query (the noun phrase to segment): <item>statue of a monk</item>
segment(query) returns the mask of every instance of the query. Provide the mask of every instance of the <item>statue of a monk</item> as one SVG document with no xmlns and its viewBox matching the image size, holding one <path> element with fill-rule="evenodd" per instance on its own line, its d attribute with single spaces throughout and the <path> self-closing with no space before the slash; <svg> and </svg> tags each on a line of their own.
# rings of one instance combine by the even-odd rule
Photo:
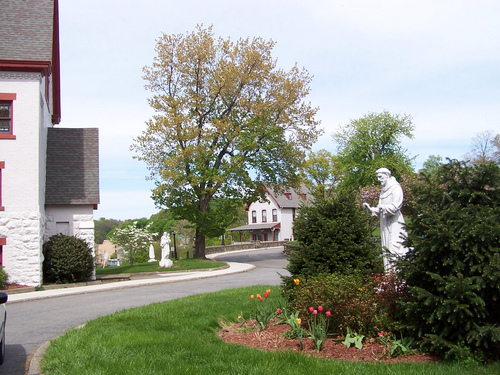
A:
<svg viewBox="0 0 500 375">
<path fill-rule="evenodd" d="M 406 254 L 407 250 L 402 244 L 403 238 L 406 234 L 404 227 L 404 218 L 401 212 L 404 197 L 402 188 L 395 178 L 391 176 L 391 171 L 386 168 L 381 168 L 376 171 L 376 175 L 382 187 L 377 207 L 372 207 L 364 201 L 363 206 L 372 216 L 376 216 L 380 218 L 381 242 L 384 249 L 389 253 L 384 256 L 384 265 L 387 273 L 391 271 L 391 258 L 397 258 Z"/>
</svg>

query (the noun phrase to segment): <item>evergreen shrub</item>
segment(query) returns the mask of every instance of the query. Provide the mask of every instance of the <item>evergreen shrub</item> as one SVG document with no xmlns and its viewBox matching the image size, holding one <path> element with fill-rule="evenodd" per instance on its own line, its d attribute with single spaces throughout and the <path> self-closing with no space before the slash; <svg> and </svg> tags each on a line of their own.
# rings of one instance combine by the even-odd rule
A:
<svg viewBox="0 0 500 375">
<path fill-rule="evenodd" d="M 406 244 L 410 249 L 400 267 L 409 288 L 409 298 L 406 309 L 409 328 L 424 346 L 448 358 L 463 358 L 471 355 L 481 358 L 500 358 L 500 167 L 494 163 L 471 165 L 454 160 L 442 165 L 437 173 L 422 178 L 413 188 L 416 199 L 416 212 L 407 223 L 408 237 Z"/>
<path fill-rule="evenodd" d="M 3 267 L 0 267 L 0 289 L 5 289 L 7 285 L 7 281 L 8 277 L 7 273 L 5 272 Z"/>
<path fill-rule="evenodd" d="M 92 254 L 92 250 L 85 241 L 76 237 L 59 234 L 49 238 L 49 239 L 43 246 L 43 253 L 44 257 L 43 268 L 44 281 L 49 282 L 64 283 L 86 281 L 90 279 L 94 268 L 94 260 Z"/>
<path fill-rule="evenodd" d="M 298 242 L 298 246 L 292 248 L 288 255 L 288 262 L 287 270 L 293 275 L 307 276 L 328 273 L 350 274 L 356 271 L 366 275 L 383 270 L 380 243 L 372 235 L 374 228 L 370 221 L 370 217 L 357 202 L 356 193 L 350 190 L 338 189 L 329 197 L 316 199 L 313 204 L 301 207 L 299 213 L 294 222 L 294 237 Z M 291 285 L 290 278 L 284 280 L 286 284 Z"/>
</svg>

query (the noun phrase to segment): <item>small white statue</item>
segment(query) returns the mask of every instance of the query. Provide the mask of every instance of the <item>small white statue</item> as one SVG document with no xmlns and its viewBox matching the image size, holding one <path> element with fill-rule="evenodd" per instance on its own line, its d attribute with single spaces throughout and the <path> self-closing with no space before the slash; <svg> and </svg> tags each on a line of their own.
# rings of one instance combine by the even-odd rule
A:
<svg viewBox="0 0 500 375">
<path fill-rule="evenodd" d="M 154 262 L 155 260 L 155 255 L 154 248 L 153 244 L 150 244 L 149 251 L 149 262 Z"/>
<path fill-rule="evenodd" d="M 377 207 L 372 207 L 364 201 L 363 206 L 372 216 L 380 217 L 381 241 L 383 248 L 390 253 L 384 256 L 384 265 L 387 273 L 391 271 L 391 265 L 390 258 L 395 257 L 400 257 L 407 253 L 407 249 L 402 245 L 403 237 L 407 235 L 404 226 L 405 221 L 401 211 L 404 197 L 401 186 L 394 177 L 391 177 L 391 171 L 386 168 L 381 168 L 376 171 L 376 175 L 382 187 Z"/>
<path fill-rule="evenodd" d="M 168 268 L 173 266 L 173 262 L 170 258 L 169 260 L 170 250 L 170 236 L 165 232 L 164 232 L 161 238 L 160 243 L 162 252 L 161 253 L 161 259 L 159 263 L 159 267 L 164 268 Z"/>
</svg>

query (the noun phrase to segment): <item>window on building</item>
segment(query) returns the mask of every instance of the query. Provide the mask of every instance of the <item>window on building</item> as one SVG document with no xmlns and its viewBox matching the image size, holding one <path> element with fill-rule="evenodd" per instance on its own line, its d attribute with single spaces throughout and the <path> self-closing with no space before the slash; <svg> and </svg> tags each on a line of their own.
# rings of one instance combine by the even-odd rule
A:
<svg viewBox="0 0 500 375">
<path fill-rule="evenodd" d="M 292 198 L 292 194 L 290 193 L 285 193 L 285 197 L 289 200 L 293 199 Z"/>
<path fill-rule="evenodd" d="M 262 212 L 262 221 L 263 223 L 267 222 L 267 212 L 268 211 L 264 210 Z"/>
<path fill-rule="evenodd" d="M 256 211 L 252 211 L 252 223 L 257 223 L 257 216 Z"/>
<path fill-rule="evenodd" d="M 15 139 L 15 136 L 13 134 L 13 102 L 16 98 L 16 94 L 12 94 L 0 93 L 0 138 L 9 139 Z"/>
<path fill-rule="evenodd" d="M 2 171 L 5 167 L 5 163 L 4 161 L 0 161 L 0 211 L 3 211 L 4 209 L 3 205 L 2 204 Z"/>
<path fill-rule="evenodd" d="M 273 222 L 277 222 L 278 220 L 277 209 L 273 209 L 272 212 Z"/>
</svg>

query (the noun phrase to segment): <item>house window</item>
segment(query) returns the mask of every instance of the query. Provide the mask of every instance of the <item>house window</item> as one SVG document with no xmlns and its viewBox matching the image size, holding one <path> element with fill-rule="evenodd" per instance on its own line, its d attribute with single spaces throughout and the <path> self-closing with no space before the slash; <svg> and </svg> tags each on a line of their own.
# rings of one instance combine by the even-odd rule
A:
<svg viewBox="0 0 500 375">
<path fill-rule="evenodd" d="M 2 171 L 5 167 L 5 163 L 4 161 L 0 161 L 0 211 L 4 211 L 4 208 L 2 204 Z"/>
<path fill-rule="evenodd" d="M 285 193 L 285 197 L 289 200 L 293 199 L 292 198 L 292 194 L 290 193 Z"/>
<path fill-rule="evenodd" d="M 277 222 L 278 220 L 277 209 L 273 209 L 272 212 L 272 218 L 273 222 Z"/>
<path fill-rule="evenodd" d="M 16 94 L 0 93 L 0 139 L 15 139 L 15 135 L 13 135 L 13 102 L 16 98 Z"/>
<path fill-rule="evenodd" d="M 264 210 L 262 212 L 262 221 L 263 223 L 267 222 L 267 212 L 268 211 Z"/>
<path fill-rule="evenodd" d="M 252 223 L 257 223 L 257 216 L 256 211 L 252 211 Z"/>
<path fill-rule="evenodd" d="M 279 232 L 278 230 L 274 230 L 273 233 L 273 241 L 278 241 L 279 239 Z"/>
</svg>

